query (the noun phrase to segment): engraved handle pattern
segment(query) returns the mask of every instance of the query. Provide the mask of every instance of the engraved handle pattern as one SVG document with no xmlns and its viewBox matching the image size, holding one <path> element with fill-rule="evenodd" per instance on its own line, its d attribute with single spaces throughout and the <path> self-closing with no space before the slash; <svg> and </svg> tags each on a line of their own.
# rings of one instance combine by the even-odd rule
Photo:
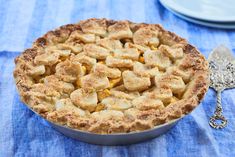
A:
<svg viewBox="0 0 235 157">
<path fill-rule="evenodd" d="M 223 111 L 221 101 L 221 91 L 220 89 L 217 93 L 217 100 L 216 109 L 213 116 L 210 117 L 210 121 L 209 122 L 210 126 L 216 129 L 220 129 L 224 128 L 227 124 L 227 120 L 222 114 Z M 220 121 L 220 123 L 217 123 L 217 121 Z"/>
<path fill-rule="evenodd" d="M 208 59 L 209 63 L 210 75 L 210 87 L 217 91 L 217 100 L 216 109 L 213 116 L 210 118 L 209 125 L 215 129 L 219 129 L 223 128 L 227 125 L 228 121 L 227 120 L 222 114 L 223 111 L 221 103 L 221 93 L 224 89 L 235 88 L 235 59 L 233 56 L 232 52 L 226 46 L 222 45 L 219 46 L 213 50 Z"/>
</svg>

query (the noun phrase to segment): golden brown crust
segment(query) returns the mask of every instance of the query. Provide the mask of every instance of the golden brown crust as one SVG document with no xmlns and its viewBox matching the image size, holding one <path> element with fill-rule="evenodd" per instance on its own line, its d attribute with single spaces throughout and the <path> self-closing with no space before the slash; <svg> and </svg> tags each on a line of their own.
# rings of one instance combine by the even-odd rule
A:
<svg viewBox="0 0 235 157">
<path fill-rule="evenodd" d="M 118 21 L 103 19 L 96 19 L 92 18 L 78 23 L 62 26 L 54 31 L 50 31 L 36 40 L 31 48 L 26 50 L 14 60 L 16 65 L 14 72 L 14 76 L 17 88 L 23 102 L 45 118 L 50 121 L 73 128 L 86 131 L 104 134 L 117 133 L 122 133 L 145 130 L 183 116 L 191 112 L 200 102 L 203 98 L 208 88 L 209 83 L 208 76 L 208 64 L 206 60 L 195 47 L 187 43 L 187 41 L 173 33 L 165 30 L 160 25 L 154 24 L 139 24 L 128 21 Z M 152 57 L 161 64 L 148 64 L 148 57 L 151 61 Z M 134 54 L 129 54 L 120 48 L 133 50 Z M 131 79 L 132 76 L 140 83 L 136 84 Z M 163 57 L 167 62 L 162 61 Z M 134 69 L 134 75 L 131 71 Z"/>
</svg>

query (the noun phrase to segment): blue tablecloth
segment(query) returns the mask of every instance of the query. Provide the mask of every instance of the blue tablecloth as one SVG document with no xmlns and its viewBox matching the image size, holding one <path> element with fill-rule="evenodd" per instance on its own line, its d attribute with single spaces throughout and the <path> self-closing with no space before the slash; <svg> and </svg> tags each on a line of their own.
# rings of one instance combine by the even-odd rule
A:
<svg viewBox="0 0 235 157">
<path fill-rule="evenodd" d="M 235 30 L 226 30 L 214 29 L 193 24 L 180 19 L 162 7 L 158 1 L 151 0 L 147 1 L 138 0 L 109 0 L 95 1 L 89 0 L 85 1 L 71 0 L 30 0 L 26 1 L 18 0 L 0 0 L 0 105 L 0 157 L 22 156 L 23 157 L 45 157 L 84 156 L 125 157 L 129 156 L 140 157 L 151 156 L 158 157 L 175 156 L 179 157 L 188 156 L 192 157 L 207 156 L 220 157 L 235 156 L 235 90 L 228 90 L 222 93 L 222 100 L 224 108 L 224 114 L 229 120 L 228 126 L 222 130 L 214 130 L 208 126 L 208 121 L 214 110 L 216 96 L 214 91 L 209 90 L 203 102 L 192 113 L 181 120 L 175 127 L 165 134 L 157 138 L 142 143 L 126 146 L 112 146 L 114 147 L 92 145 L 74 140 L 66 137 L 54 130 L 49 126 L 44 121 L 29 110 L 22 104 L 16 91 L 12 74 L 14 66 L 13 60 L 15 56 L 24 49 L 31 46 L 33 41 L 44 33 L 61 25 L 69 23 L 74 23 L 82 19 L 93 17 L 103 17 L 115 19 L 127 19 L 137 22 L 160 23 L 167 29 L 175 32 L 181 36 L 187 39 L 194 45 L 200 49 L 203 54 L 207 57 L 210 51 L 219 44 L 223 43 L 235 52 Z"/>
</svg>

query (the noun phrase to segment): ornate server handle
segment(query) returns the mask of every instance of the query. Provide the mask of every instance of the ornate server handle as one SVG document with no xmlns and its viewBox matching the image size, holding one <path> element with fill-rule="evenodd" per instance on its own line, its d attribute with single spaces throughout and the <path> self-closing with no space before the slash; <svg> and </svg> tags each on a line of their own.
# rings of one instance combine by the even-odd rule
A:
<svg viewBox="0 0 235 157">
<path fill-rule="evenodd" d="M 216 129 L 220 129 L 225 127 L 227 124 L 227 120 L 222 114 L 223 111 L 221 103 L 221 90 L 217 91 L 217 100 L 216 109 L 213 116 L 210 117 L 210 121 L 209 122 L 210 126 Z M 220 121 L 220 123 L 215 122 L 217 121 Z"/>
</svg>

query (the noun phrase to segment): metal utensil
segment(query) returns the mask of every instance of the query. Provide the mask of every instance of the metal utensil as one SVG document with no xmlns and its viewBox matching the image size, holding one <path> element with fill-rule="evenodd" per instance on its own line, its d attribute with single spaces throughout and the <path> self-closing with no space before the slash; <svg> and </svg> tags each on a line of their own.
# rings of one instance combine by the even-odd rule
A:
<svg viewBox="0 0 235 157">
<path fill-rule="evenodd" d="M 209 123 L 212 128 L 219 129 L 224 128 L 227 124 L 227 120 L 222 114 L 223 110 L 221 100 L 221 94 L 223 90 L 235 87 L 235 60 L 233 56 L 231 51 L 226 47 L 224 45 L 220 45 L 220 46 L 213 50 L 208 59 L 209 60 L 210 76 L 210 87 L 214 89 L 217 93 L 216 109 L 213 116 L 210 117 L 210 119 Z"/>
</svg>

